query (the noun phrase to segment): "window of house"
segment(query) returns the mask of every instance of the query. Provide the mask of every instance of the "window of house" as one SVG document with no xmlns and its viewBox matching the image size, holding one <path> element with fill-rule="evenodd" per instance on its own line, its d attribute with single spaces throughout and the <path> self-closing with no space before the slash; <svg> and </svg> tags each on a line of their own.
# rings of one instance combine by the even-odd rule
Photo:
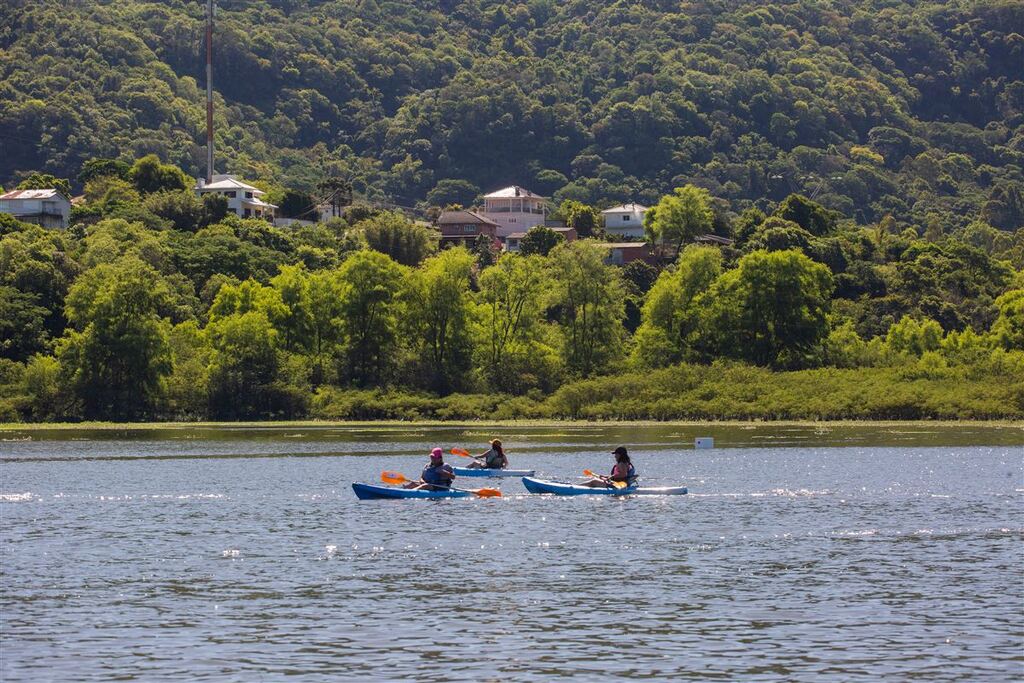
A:
<svg viewBox="0 0 1024 683">
<path fill-rule="evenodd" d="M 475 232 L 475 227 L 472 225 L 464 225 L 463 228 L 463 232 L 466 233 L 471 233 Z"/>
<path fill-rule="evenodd" d="M 626 214 L 622 216 L 622 220 L 625 222 L 630 220 L 630 215 L 628 214 Z"/>
<path fill-rule="evenodd" d="M 236 191 L 228 191 L 224 193 L 226 197 L 232 198 L 236 198 Z"/>
<path fill-rule="evenodd" d="M 245 197 L 251 199 L 253 198 L 253 193 L 249 191 L 246 191 L 245 193 Z"/>
</svg>

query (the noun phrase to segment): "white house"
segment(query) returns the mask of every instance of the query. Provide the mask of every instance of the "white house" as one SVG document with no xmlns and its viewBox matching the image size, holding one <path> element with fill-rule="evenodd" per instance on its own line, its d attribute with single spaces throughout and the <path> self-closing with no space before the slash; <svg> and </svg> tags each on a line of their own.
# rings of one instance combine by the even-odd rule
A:
<svg viewBox="0 0 1024 683">
<path fill-rule="evenodd" d="M 630 203 L 606 209 L 601 212 L 604 222 L 606 231 L 615 237 L 644 239 L 643 220 L 647 207 L 634 203 Z"/>
<path fill-rule="evenodd" d="M 544 225 L 546 213 L 546 198 L 535 194 L 519 186 L 510 186 L 484 195 L 484 209 L 477 213 L 498 224 L 497 234 L 498 238 L 504 238 L 513 233 L 524 232 L 537 225 Z"/>
<path fill-rule="evenodd" d="M 19 221 L 36 224 L 49 228 L 66 228 L 69 222 L 71 207 L 71 201 L 57 189 L 45 189 L 15 190 L 0 195 L 0 213 L 6 213 L 11 215 Z"/>
<path fill-rule="evenodd" d="M 242 218 L 251 218 L 255 217 L 273 221 L 275 205 L 264 202 L 259 198 L 266 194 L 258 189 L 239 180 L 233 175 L 215 175 L 209 185 L 202 179 L 198 179 L 195 189 L 196 194 L 200 199 L 207 194 L 218 194 L 227 197 L 229 211 Z"/>
</svg>

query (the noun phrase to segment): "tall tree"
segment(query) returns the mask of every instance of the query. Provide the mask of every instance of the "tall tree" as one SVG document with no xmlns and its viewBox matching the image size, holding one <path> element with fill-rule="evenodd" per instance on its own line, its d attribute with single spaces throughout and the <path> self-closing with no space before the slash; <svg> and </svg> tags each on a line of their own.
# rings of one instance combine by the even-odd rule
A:
<svg viewBox="0 0 1024 683">
<path fill-rule="evenodd" d="M 464 247 L 446 250 L 428 259 L 406 279 L 406 286 L 403 294 L 405 333 L 411 339 L 430 388 L 443 395 L 468 384 L 472 346 L 468 328 L 470 319 L 468 291 L 474 258 Z"/>
<path fill-rule="evenodd" d="M 389 380 L 395 366 L 398 328 L 398 296 L 406 274 L 403 268 L 386 255 L 375 251 L 366 250 L 353 253 L 342 265 L 337 274 L 341 334 L 344 341 L 344 376 L 358 387 L 376 386 Z"/>
<path fill-rule="evenodd" d="M 624 290 L 618 268 L 604 264 L 607 252 L 589 239 L 559 244 L 550 253 L 550 272 L 556 286 L 552 290 L 553 303 L 558 310 L 565 337 L 563 352 L 566 365 L 572 372 L 585 377 L 606 370 L 609 362 L 620 356 L 625 332 L 622 323 L 625 314 L 624 303 Z"/>
<path fill-rule="evenodd" d="M 163 279 L 155 270 L 135 257 L 129 256 L 114 263 L 101 265 L 83 274 L 69 290 L 66 302 L 66 316 L 74 328 L 58 343 L 58 358 L 84 408 L 85 417 L 104 419 L 132 419 L 146 415 L 153 409 L 160 392 L 161 381 L 171 370 L 167 324 L 160 316 L 160 310 L 170 305 L 171 293 Z"/>
<path fill-rule="evenodd" d="M 680 188 L 676 188 L 672 194 L 663 196 L 656 206 L 646 212 L 644 219 L 644 228 L 649 238 L 656 242 L 674 243 L 677 255 L 684 242 L 711 231 L 714 219 L 714 214 L 711 207 L 711 194 L 705 189 L 689 184 Z"/>
<path fill-rule="evenodd" d="M 535 340 L 542 321 L 546 277 L 542 258 L 538 256 L 521 256 L 506 254 L 501 257 L 495 266 L 482 272 L 479 279 L 479 292 L 481 335 L 480 351 L 484 359 L 485 374 L 491 384 L 499 388 L 509 388 L 518 384 L 505 363 L 508 350 L 517 343 L 526 345 Z"/>
<path fill-rule="evenodd" d="M 808 366 L 813 363 L 822 341 L 828 334 L 827 317 L 833 283 L 829 269 L 797 251 L 764 252 L 756 251 L 741 258 L 737 267 L 719 277 L 697 303 L 702 309 L 701 344 L 709 354 L 742 359 L 756 364 L 787 368 Z"/>
</svg>

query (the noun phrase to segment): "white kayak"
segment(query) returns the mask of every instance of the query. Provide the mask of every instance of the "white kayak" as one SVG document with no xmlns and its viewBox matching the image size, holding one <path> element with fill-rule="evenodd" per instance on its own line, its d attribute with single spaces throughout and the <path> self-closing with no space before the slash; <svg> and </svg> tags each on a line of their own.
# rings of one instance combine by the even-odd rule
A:
<svg viewBox="0 0 1024 683">
<path fill-rule="evenodd" d="M 594 487 L 542 480 L 530 477 L 523 477 L 522 481 L 527 490 L 532 493 L 563 495 L 573 496 L 578 495 L 656 495 L 660 496 L 675 495 L 683 495 L 688 493 L 688 489 L 684 487 L 645 487 L 633 486 L 622 488 L 606 487 L 608 488 Z"/>
<path fill-rule="evenodd" d="M 535 474 L 535 470 L 523 470 L 484 468 L 452 467 L 456 476 L 465 477 L 527 477 Z"/>
</svg>

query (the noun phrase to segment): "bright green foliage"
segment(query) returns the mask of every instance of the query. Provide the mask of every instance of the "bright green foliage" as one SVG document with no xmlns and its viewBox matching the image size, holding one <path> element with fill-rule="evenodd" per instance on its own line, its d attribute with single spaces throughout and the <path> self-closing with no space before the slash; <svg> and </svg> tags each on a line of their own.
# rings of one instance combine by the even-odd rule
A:
<svg viewBox="0 0 1024 683">
<path fill-rule="evenodd" d="M 833 281 L 828 269 L 796 251 L 754 252 L 743 257 L 736 268 L 720 276 L 698 303 L 704 310 L 700 344 L 707 353 L 774 367 L 803 367 L 812 363 L 822 341 L 828 333 L 827 318 Z"/>
<path fill-rule="evenodd" d="M 606 251 L 588 239 L 559 244 L 552 250 L 549 263 L 550 275 L 554 282 L 552 300 L 563 328 L 564 341 L 562 354 L 567 370 L 584 377 L 609 370 L 610 363 L 621 356 L 625 331 L 623 327 L 625 294 L 620 275 L 617 269 L 604 263 Z"/>
<path fill-rule="evenodd" d="M 891 326 L 886 336 L 886 344 L 890 351 L 894 353 L 908 354 L 920 357 L 925 353 L 939 349 L 942 339 L 942 329 L 937 322 L 930 320 L 917 320 L 909 316 L 904 316 L 900 321 Z"/>
<path fill-rule="evenodd" d="M 91 158 L 83 163 L 81 169 L 76 178 L 79 183 L 84 185 L 95 178 L 110 176 L 126 180 L 128 179 L 131 165 L 126 162 L 117 159 L 97 158 Z"/>
<path fill-rule="evenodd" d="M 446 250 L 426 260 L 420 268 L 410 273 L 403 292 L 403 333 L 413 342 L 414 366 L 427 387 L 444 395 L 467 385 L 471 363 L 470 312 L 468 293 L 473 257 L 466 249 L 460 247 Z"/>
<path fill-rule="evenodd" d="M 642 367 L 662 367 L 673 364 L 687 357 L 700 323 L 701 310 L 697 302 L 698 297 L 706 291 L 722 272 L 722 256 L 718 249 L 711 247 L 689 246 L 681 254 L 675 268 L 663 271 L 647 295 L 643 310 L 643 322 L 638 330 L 633 351 L 633 360 Z"/>
<path fill-rule="evenodd" d="M 482 370 L 488 386 L 496 390 L 523 393 L 528 389 L 546 383 L 552 370 L 550 362 L 551 348 L 545 343 L 544 304 L 547 297 L 546 276 L 543 257 L 506 254 L 500 258 L 497 265 L 482 272 L 479 279 L 478 311 L 479 339 L 477 350 L 482 359 Z"/>
<path fill-rule="evenodd" d="M 56 189 L 62 193 L 66 198 L 71 198 L 71 189 L 69 181 L 65 178 L 58 178 L 50 174 L 33 172 L 17 185 L 17 189 L 21 190 L 36 189 Z"/>
<path fill-rule="evenodd" d="M 211 321 L 204 332 L 212 351 L 209 367 L 209 413 L 213 418 L 226 420 L 285 417 L 291 413 L 287 393 L 279 380 L 280 359 L 277 352 L 277 333 L 263 310 L 250 309 L 244 312 L 234 313 Z"/>
<path fill-rule="evenodd" d="M 399 345 L 398 297 L 404 281 L 409 277 L 405 269 L 386 255 L 375 251 L 365 250 L 354 253 L 341 265 L 335 281 L 338 293 L 336 319 L 343 342 L 343 377 L 360 387 L 384 384 L 393 377 Z M 450 341 L 446 332 L 438 332 L 438 359 L 449 360 L 447 352 Z M 459 284 L 447 290 L 457 308 L 464 293 Z M 431 299 L 430 292 L 420 290 L 417 294 L 425 297 L 421 302 L 443 307 L 444 302 Z M 434 264 L 429 260 L 423 267 L 435 268 Z M 317 337 L 330 335 L 325 328 Z"/>
<path fill-rule="evenodd" d="M 580 238 L 592 237 L 600 227 L 600 213 L 593 207 L 574 200 L 565 200 L 559 206 L 558 213 L 565 222 L 566 226 L 576 229 L 577 233 Z"/>
<path fill-rule="evenodd" d="M 271 285 L 277 294 L 280 304 L 275 299 L 274 304 L 265 308 L 269 318 L 275 329 L 279 332 L 283 348 L 288 351 L 294 351 L 309 344 L 313 339 L 313 318 L 309 286 L 309 279 L 304 266 L 281 266 L 279 274 L 271 280 Z"/>
<path fill-rule="evenodd" d="M 58 357 L 76 396 L 82 403 L 84 415 L 89 418 L 118 419 L 138 417 L 152 407 L 158 398 L 162 380 L 171 370 L 166 324 L 159 315 L 170 301 L 170 291 L 157 272 L 137 258 L 127 257 L 114 263 L 101 265 L 83 274 L 69 291 L 66 302 L 66 316 L 73 327 L 58 344 Z"/>
<path fill-rule="evenodd" d="M 991 334 L 997 344 L 1007 350 L 1024 350 L 1024 289 L 1014 289 L 1000 296 L 995 302 L 999 315 L 992 327 Z"/>
<path fill-rule="evenodd" d="M 400 212 L 382 212 L 356 224 L 353 228 L 362 231 L 370 248 L 385 254 L 402 265 L 415 266 L 437 250 L 437 236 L 429 229 L 411 222 Z"/>
<path fill-rule="evenodd" d="M 652 241 L 673 244 L 677 254 L 684 243 L 700 235 L 711 232 L 714 216 L 711 206 L 711 195 L 706 189 L 690 185 L 674 189 L 673 194 L 662 196 L 657 205 L 646 212 L 644 218 L 645 232 Z"/>
</svg>

